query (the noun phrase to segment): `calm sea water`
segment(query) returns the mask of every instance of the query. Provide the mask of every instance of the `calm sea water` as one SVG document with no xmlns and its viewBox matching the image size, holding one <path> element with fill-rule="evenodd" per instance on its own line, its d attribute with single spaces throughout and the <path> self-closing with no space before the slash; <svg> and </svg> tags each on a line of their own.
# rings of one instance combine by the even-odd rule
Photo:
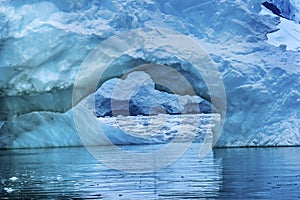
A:
<svg viewBox="0 0 300 200">
<path fill-rule="evenodd" d="M 108 168 L 97 160 L 84 148 L 31 149 L 0 151 L 0 199 L 26 199 L 30 198 L 39 199 L 43 198 L 58 199 L 183 199 L 197 199 L 201 198 L 220 199 L 300 199 L 300 148 L 293 147 L 287 148 L 251 148 L 217 149 L 201 161 L 198 157 L 200 144 L 194 143 L 184 155 L 173 164 L 158 171 L 150 173 L 128 173 Z M 154 145 L 136 145 L 132 146 L 123 146 L 122 149 L 133 150 L 158 148 Z"/>
</svg>

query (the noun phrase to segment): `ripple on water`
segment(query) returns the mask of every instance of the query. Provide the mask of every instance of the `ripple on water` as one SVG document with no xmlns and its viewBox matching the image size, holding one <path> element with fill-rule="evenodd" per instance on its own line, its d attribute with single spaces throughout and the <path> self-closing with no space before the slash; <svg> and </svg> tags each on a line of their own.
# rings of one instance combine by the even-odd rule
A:
<svg viewBox="0 0 300 200">
<path fill-rule="evenodd" d="M 215 199 L 219 198 L 242 199 L 283 199 L 295 199 L 300 198 L 300 159 L 298 155 L 299 147 L 287 148 L 230 149 L 217 149 L 201 161 L 198 157 L 200 144 L 194 143 L 184 155 L 173 164 L 158 171 L 150 173 L 128 173 L 111 169 L 100 163 L 96 160 L 83 148 L 39 149 L 32 149 L 0 151 L 0 195 L 1 199 L 10 198 L 32 197 L 37 198 L 66 198 L 141 199 L 187 199 L 208 198 Z M 122 146 L 126 150 L 151 149 L 149 145 Z"/>
</svg>

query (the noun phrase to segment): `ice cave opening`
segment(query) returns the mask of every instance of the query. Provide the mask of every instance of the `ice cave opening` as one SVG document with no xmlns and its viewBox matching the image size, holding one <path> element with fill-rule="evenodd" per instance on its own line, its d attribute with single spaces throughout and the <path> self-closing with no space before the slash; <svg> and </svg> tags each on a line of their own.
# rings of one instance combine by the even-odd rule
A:
<svg viewBox="0 0 300 200">
<path fill-rule="evenodd" d="M 204 79 L 194 66 L 187 62 L 184 68 L 180 62 L 159 64 L 155 64 L 148 62 L 141 58 L 136 58 L 126 55 L 122 55 L 109 65 L 102 73 L 96 84 L 96 92 L 89 95 L 78 103 L 87 108 L 85 112 L 78 108 L 77 103 L 73 109 L 75 120 L 75 124 L 79 132 L 87 132 L 82 128 L 88 111 L 92 111 L 93 115 L 106 124 L 114 125 L 129 133 L 133 133 L 140 136 L 146 133 L 154 136 L 164 137 L 164 141 L 169 140 L 174 137 L 174 133 L 180 134 L 179 129 L 185 129 L 181 136 L 186 139 L 192 134 L 199 135 L 196 141 L 203 140 L 208 131 L 212 138 L 212 127 L 219 127 L 214 130 L 218 131 L 221 123 L 220 117 L 223 113 L 215 106 L 211 102 L 209 90 Z M 93 144 L 94 140 L 85 137 L 81 139 L 88 145 Z M 79 87 L 91 91 L 92 89 L 89 83 L 86 87 Z M 210 100 L 200 97 L 199 93 L 203 95 Z M 91 125 L 92 116 L 87 124 Z M 205 117 L 206 125 L 202 124 Z M 206 116 L 203 114 L 211 114 L 215 114 Z M 142 121 L 144 126 L 140 127 L 141 123 Z M 203 89 L 200 91 L 199 85 Z M 214 146 L 210 142 L 210 147 Z M 86 128 L 90 131 L 92 129 Z"/>
</svg>

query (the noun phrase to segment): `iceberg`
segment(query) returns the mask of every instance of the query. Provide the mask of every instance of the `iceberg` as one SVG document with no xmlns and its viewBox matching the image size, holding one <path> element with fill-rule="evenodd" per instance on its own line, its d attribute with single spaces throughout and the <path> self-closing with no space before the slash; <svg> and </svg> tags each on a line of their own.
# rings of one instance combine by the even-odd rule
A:
<svg viewBox="0 0 300 200">
<path fill-rule="evenodd" d="M 205 0 L 201 1 L 192 0 L 183 2 L 176 0 L 168 2 L 160 0 L 135 1 L 131 0 L 121 1 L 90 1 L 82 0 L 74 2 L 66 1 L 23 1 L 3 0 L 0 11 L 0 147 L 18 148 L 48 146 L 76 146 L 81 144 L 72 121 L 72 94 L 74 83 L 83 61 L 97 45 L 114 35 L 139 28 L 163 28 L 172 30 L 192 39 L 208 53 L 221 74 L 226 91 L 227 110 L 223 132 L 215 137 L 217 146 L 225 147 L 242 146 L 267 146 L 300 145 L 300 59 L 299 52 L 268 44 L 268 35 L 286 27 L 279 27 L 280 18 L 269 14 L 260 14 L 262 2 L 230 0 L 220 1 Z M 196 90 L 196 95 L 209 101 L 209 92 L 201 79 L 195 78 L 192 66 L 177 57 L 166 53 L 176 51 L 169 46 L 146 52 L 142 49 L 122 56 L 116 61 L 108 79 L 121 77 L 124 68 L 149 63 L 162 65 L 166 64 L 184 74 Z M 297 1 L 284 1 L 291 3 L 293 12 L 286 14 L 295 15 L 292 20 L 299 20 Z M 278 3 L 277 7 L 283 13 L 287 5 Z M 116 135 L 120 138 L 126 133 L 115 130 Z M 169 92 L 163 88 L 159 88 L 160 92 Z M 151 107 L 154 100 L 147 102 Z M 295 37 L 300 37 L 297 31 Z M 99 88 L 105 82 L 98 84 Z"/>
</svg>

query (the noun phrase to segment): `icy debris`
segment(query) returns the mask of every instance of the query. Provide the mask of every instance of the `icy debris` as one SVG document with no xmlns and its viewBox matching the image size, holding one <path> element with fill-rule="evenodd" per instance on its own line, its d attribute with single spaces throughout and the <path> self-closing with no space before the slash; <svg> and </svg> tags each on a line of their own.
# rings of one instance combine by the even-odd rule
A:
<svg viewBox="0 0 300 200">
<path fill-rule="evenodd" d="M 9 180 L 14 182 L 15 181 L 19 179 L 16 177 L 12 177 L 10 178 L 9 179 Z"/>
<path fill-rule="evenodd" d="M 63 177 L 61 175 L 57 175 L 56 179 L 59 181 L 63 181 Z"/>
<path fill-rule="evenodd" d="M 15 190 L 9 187 L 5 187 L 4 190 L 5 191 L 8 193 L 11 193 Z"/>
<path fill-rule="evenodd" d="M 202 142 L 206 134 L 210 134 L 212 130 L 212 127 L 216 125 L 220 120 L 220 114 L 196 114 L 176 115 L 172 115 L 160 114 L 155 116 L 122 116 L 107 118 L 98 118 L 99 121 L 110 126 L 117 127 L 126 132 L 138 137 L 153 139 L 158 142 L 167 142 L 171 140 L 175 137 L 180 138 L 179 141 L 183 142 L 185 140 L 195 136 L 194 142 Z"/>
</svg>

